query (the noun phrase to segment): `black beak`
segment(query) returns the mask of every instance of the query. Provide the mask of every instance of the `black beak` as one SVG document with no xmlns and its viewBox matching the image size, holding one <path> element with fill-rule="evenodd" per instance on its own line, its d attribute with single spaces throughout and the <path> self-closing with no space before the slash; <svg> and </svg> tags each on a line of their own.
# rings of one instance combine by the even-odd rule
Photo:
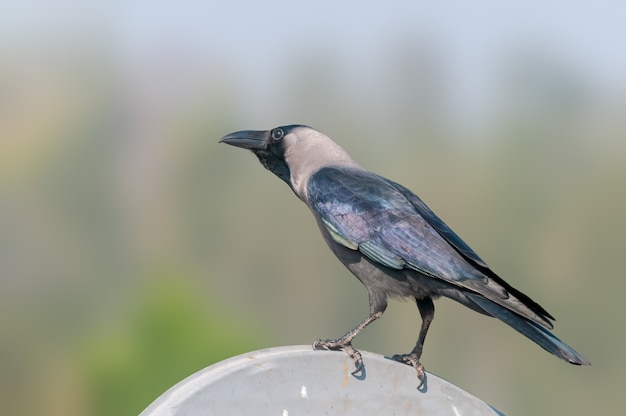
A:
<svg viewBox="0 0 626 416">
<path fill-rule="evenodd" d="M 240 131 L 229 134 L 223 137 L 219 142 L 223 142 L 230 145 L 251 150 L 258 150 L 266 148 L 266 140 L 268 136 L 268 131 L 262 131 L 247 130 L 243 131 Z"/>
</svg>

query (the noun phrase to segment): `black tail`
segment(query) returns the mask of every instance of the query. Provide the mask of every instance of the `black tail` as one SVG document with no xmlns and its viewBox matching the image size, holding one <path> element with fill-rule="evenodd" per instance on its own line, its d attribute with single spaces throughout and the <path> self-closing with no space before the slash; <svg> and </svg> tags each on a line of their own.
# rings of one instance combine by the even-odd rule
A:
<svg viewBox="0 0 626 416">
<path fill-rule="evenodd" d="M 590 365 L 591 363 L 577 352 L 571 347 L 553 335 L 550 331 L 535 323 L 526 319 L 503 307 L 479 295 L 471 293 L 465 293 L 466 297 L 489 315 L 497 318 L 504 322 L 539 345 L 547 351 L 568 362 L 577 365 Z"/>
</svg>

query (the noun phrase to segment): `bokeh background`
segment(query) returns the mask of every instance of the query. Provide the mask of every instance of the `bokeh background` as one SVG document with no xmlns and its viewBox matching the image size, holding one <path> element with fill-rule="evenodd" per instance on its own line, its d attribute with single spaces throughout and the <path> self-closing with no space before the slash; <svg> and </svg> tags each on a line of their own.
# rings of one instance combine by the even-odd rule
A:
<svg viewBox="0 0 626 416">
<path fill-rule="evenodd" d="M 247 152 L 217 143 L 224 134 L 240 129 L 267 129 L 292 122 L 312 125 L 339 141 L 360 164 L 412 188 L 503 277 L 541 303 L 558 318 L 555 333 L 589 358 L 594 366 L 579 368 L 561 362 L 502 324 L 440 299 L 423 358 L 426 368 L 511 415 L 622 413 L 626 343 L 624 316 L 626 233 L 626 5 L 619 1 L 443 1 L 439 2 L 287 1 L 7 1 L 0 6 L 0 401 L 3 415 L 135 415 L 169 387 L 191 373 L 222 359 L 259 348 L 309 343 L 317 337 L 338 337 L 368 314 L 367 293 L 327 250 L 307 209 Z M 367 329 L 354 345 L 386 355 L 410 351 L 417 334 L 420 316 L 412 302 L 391 302 L 384 318 Z"/>
</svg>

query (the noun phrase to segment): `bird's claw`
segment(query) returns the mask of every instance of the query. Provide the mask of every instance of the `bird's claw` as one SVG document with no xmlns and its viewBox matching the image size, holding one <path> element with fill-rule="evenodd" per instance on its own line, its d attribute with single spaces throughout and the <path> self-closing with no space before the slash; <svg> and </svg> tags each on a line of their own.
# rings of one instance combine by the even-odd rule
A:
<svg viewBox="0 0 626 416">
<path fill-rule="evenodd" d="M 361 353 L 350 344 L 348 344 L 342 349 L 354 360 L 355 370 L 350 374 L 355 375 L 362 371 L 363 367 L 363 361 Z"/>
<path fill-rule="evenodd" d="M 334 340 L 326 340 L 316 339 L 312 345 L 314 350 L 320 350 L 320 349 L 337 351 L 338 350 L 342 350 L 349 356 L 354 360 L 355 370 L 351 373 L 355 375 L 362 371 L 363 367 L 363 361 L 361 353 L 357 349 L 352 346 L 351 342 L 342 342 L 342 339 Z"/>
<path fill-rule="evenodd" d="M 397 354 L 393 356 L 392 355 L 392 359 L 405 364 L 410 365 L 416 370 L 418 379 L 420 382 L 418 389 L 422 387 L 425 381 L 426 376 L 425 374 L 425 370 L 424 366 L 420 363 L 418 355 L 414 354 Z"/>
</svg>

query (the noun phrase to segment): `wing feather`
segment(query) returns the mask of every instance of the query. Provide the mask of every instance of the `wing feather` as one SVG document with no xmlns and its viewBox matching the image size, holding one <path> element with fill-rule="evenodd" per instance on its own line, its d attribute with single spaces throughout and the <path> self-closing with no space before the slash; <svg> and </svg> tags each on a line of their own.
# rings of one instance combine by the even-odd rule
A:
<svg viewBox="0 0 626 416">
<path fill-rule="evenodd" d="M 553 328 L 549 318 L 553 319 L 546 311 L 527 296 L 512 287 L 490 270 L 486 263 L 455 233 L 427 207 L 425 203 L 408 189 L 394 182 L 367 171 L 353 168 L 327 167 L 318 171 L 310 178 L 307 190 L 309 204 L 314 213 L 318 215 L 334 240 L 345 247 L 359 251 L 373 261 L 390 268 L 398 269 L 409 268 L 431 277 L 443 280 L 476 293 L 548 328 Z"/>
</svg>

